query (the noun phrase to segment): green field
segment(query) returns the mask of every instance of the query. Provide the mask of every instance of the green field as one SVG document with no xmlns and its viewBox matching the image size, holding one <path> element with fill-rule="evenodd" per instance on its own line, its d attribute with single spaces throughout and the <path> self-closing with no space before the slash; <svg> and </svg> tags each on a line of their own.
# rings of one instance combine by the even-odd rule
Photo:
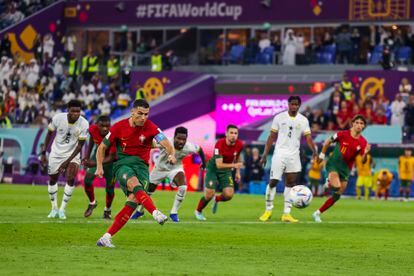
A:
<svg viewBox="0 0 414 276">
<path fill-rule="evenodd" d="M 0 275 L 28 274 L 33 275 L 43 275 L 51 273 L 76 275 L 115 274 L 146 275 L 330 275 L 414 275 L 414 202 L 384 201 L 359 201 L 352 199 L 343 199 L 323 216 L 323 224 L 313 223 L 309 215 L 322 203 L 322 199 L 315 199 L 309 208 L 302 210 L 293 210 L 293 215 L 302 221 L 297 224 L 283 224 L 278 221 L 282 206 L 282 198 L 278 196 L 275 202 L 275 214 L 270 223 L 260 223 L 257 219 L 263 211 L 264 201 L 262 196 L 236 195 L 234 200 L 219 205 L 218 213 L 213 216 L 208 206 L 205 213 L 209 221 L 199 222 L 193 218 L 193 211 L 199 198 L 200 193 L 188 193 L 181 210 L 182 223 L 176 224 L 168 222 L 163 226 L 157 225 L 148 214 L 143 220 L 130 222 L 112 239 L 117 248 L 97 248 L 95 243 L 108 227 L 110 223 L 101 219 L 105 200 L 103 188 L 95 191 L 100 204 L 91 218 L 83 219 L 83 212 L 88 202 L 81 186 L 76 189 L 67 210 L 67 220 L 47 219 L 50 206 L 46 186 L 6 185 L 0 184 Z M 174 196 L 173 192 L 158 192 L 152 197 L 161 211 L 168 212 Z M 117 212 L 123 204 L 124 199 L 120 190 L 116 190 L 113 212 Z M 63 188 L 59 187 L 59 205 L 61 200 Z"/>
</svg>

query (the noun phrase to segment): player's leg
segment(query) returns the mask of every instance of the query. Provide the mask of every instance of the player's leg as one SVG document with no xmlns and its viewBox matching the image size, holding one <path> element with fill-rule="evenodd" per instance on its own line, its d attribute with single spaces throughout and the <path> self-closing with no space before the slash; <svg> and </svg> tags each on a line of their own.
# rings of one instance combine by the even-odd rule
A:
<svg viewBox="0 0 414 276">
<path fill-rule="evenodd" d="M 285 169 L 285 165 L 284 165 L 280 156 L 278 156 L 274 155 L 272 159 L 270 174 L 270 179 L 268 184 L 266 188 L 265 197 L 265 211 L 259 218 L 259 220 L 264 222 L 270 219 L 272 215 L 272 211 L 274 207 L 273 202 L 274 204 L 274 200 L 276 193 L 276 187 L 278 183 L 282 177 L 282 175 Z"/>
<path fill-rule="evenodd" d="M 75 188 L 75 180 L 79 167 L 79 163 L 75 162 L 70 162 L 66 170 L 66 175 L 67 183 L 65 184 L 64 193 L 59 211 L 59 218 L 62 219 L 66 219 L 65 211 L 68 203 L 71 198 L 72 195 Z"/>
<path fill-rule="evenodd" d="M 318 210 L 313 213 L 312 217 L 314 218 L 315 222 L 321 222 L 320 215 L 332 206 L 340 199 L 341 194 L 340 189 L 341 191 L 341 182 L 340 178 L 339 173 L 335 171 L 330 171 L 328 177 L 331 189 L 333 190 L 333 192 L 332 196 L 328 198 L 325 202 Z"/>
<path fill-rule="evenodd" d="M 411 181 L 409 180 L 408 179 L 407 184 L 405 190 L 405 200 L 409 201 L 408 200 L 410 196 L 410 193 Z"/>
<path fill-rule="evenodd" d="M 365 176 L 364 179 L 364 198 L 365 200 L 369 200 L 370 198 L 371 189 L 372 185 L 372 181 L 371 176 Z"/>
<path fill-rule="evenodd" d="M 161 183 L 167 176 L 168 175 L 164 172 L 159 171 L 156 167 L 152 170 L 152 171 L 149 177 L 150 183 L 148 188 L 146 192 L 150 196 L 154 193 L 159 183 Z M 131 217 L 131 219 L 138 219 L 138 218 L 143 216 L 144 214 L 144 208 L 143 206 L 139 204 L 135 212 Z"/>
<path fill-rule="evenodd" d="M 52 205 L 51 210 L 48 216 L 48 218 L 54 218 L 58 217 L 58 210 L 57 195 L 58 187 L 57 182 L 59 174 L 53 174 L 49 176 L 48 191 L 50 200 Z"/>
<path fill-rule="evenodd" d="M 389 188 L 391 187 L 387 186 L 384 188 L 384 199 L 387 200 L 389 195 Z"/>
<path fill-rule="evenodd" d="M 400 190 L 399 188 L 400 200 L 402 201 L 404 197 L 404 193 L 406 182 L 405 180 L 400 179 Z"/>
<path fill-rule="evenodd" d="M 292 217 L 290 213 L 291 212 L 292 204 L 289 199 L 289 195 L 292 188 L 297 185 L 297 182 L 300 172 L 294 172 L 296 173 L 288 172 L 290 173 L 285 173 L 285 178 L 284 199 L 284 207 L 283 214 L 281 218 L 281 221 L 286 222 L 298 222 L 298 220 Z"/>
<path fill-rule="evenodd" d="M 89 200 L 89 203 L 84 213 L 84 217 L 88 217 L 92 215 L 93 211 L 96 207 L 97 203 L 95 199 L 93 181 L 95 177 L 94 172 L 96 171 L 96 167 L 92 167 L 94 168 L 88 168 L 85 175 L 84 182 L 84 189 L 87 196 Z"/>
<path fill-rule="evenodd" d="M 357 199 L 361 199 L 361 189 L 363 185 L 362 177 L 360 176 L 357 177 L 356 186 L 356 197 Z"/>
<path fill-rule="evenodd" d="M 173 182 L 177 187 L 177 192 L 174 199 L 173 205 L 170 212 L 170 218 L 175 222 L 179 222 L 178 213 L 178 211 L 185 197 L 186 192 L 187 188 L 185 177 L 185 175 L 183 171 L 177 171 L 173 177 L 172 175 Z"/>
<path fill-rule="evenodd" d="M 207 172 L 205 176 L 204 185 L 204 194 L 201 198 L 195 211 L 195 217 L 199 220 L 203 221 L 207 219 L 202 214 L 203 209 L 205 208 L 215 195 L 215 191 L 217 187 L 218 183 L 218 179 L 217 172 L 213 170 L 207 170 Z"/>
<path fill-rule="evenodd" d="M 128 197 L 127 202 L 126 202 L 124 207 L 119 211 L 117 215 L 116 215 L 112 224 L 108 229 L 106 233 L 97 241 L 97 245 L 99 246 L 106 247 L 115 247 L 112 243 L 111 239 L 113 235 L 114 235 L 125 225 L 136 208 L 137 206 L 137 202 L 135 197 L 133 194 L 129 194 Z"/>
<path fill-rule="evenodd" d="M 213 197 L 212 212 L 214 215 L 217 211 L 218 205 L 219 202 L 223 201 L 230 201 L 234 194 L 234 185 L 232 173 L 231 171 L 227 171 L 225 172 L 217 173 L 218 181 L 219 186 L 222 191 L 221 195 L 216 195 Z"/>
<path fill-rule="evenodd" d="M 106 193 L 106 204 L 104 209 L 103 218 L 106 219 L 111 219 L 111 208 L 113 200 L 115 195 L 114 191 L 115 185 L 115 179 L 113 175 L 112 164 L 106 169 L 104 169 L 104 176 L 106 183 L 105 189 Z"/>
</svg>

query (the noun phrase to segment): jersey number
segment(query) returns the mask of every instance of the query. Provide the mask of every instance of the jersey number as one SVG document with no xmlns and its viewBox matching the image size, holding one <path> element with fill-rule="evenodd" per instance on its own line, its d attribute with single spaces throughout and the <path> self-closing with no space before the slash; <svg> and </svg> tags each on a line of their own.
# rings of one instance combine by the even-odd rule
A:
<svg viewBox="0 0 414 276">
<path fill-rule="evenodd" d="M 345 154 L 347 149 L 347 147 L 342 147 L 340 151 L 341 151 L 342 154 Z"/>
<path fill-rule="evenodd" d="M 122 142 L 122 151 L 124 152 L 127 145 L 128 144 L 124 142 L 123 144 Z"/>
<path fill-rule="evenodd" d="M 65 135 L 64 143 L 68 143 L 67 144 L 70 142 L 70 138 L 71 136 L 70 132 L 67 132 L 66 137 Z"/>
</svg>

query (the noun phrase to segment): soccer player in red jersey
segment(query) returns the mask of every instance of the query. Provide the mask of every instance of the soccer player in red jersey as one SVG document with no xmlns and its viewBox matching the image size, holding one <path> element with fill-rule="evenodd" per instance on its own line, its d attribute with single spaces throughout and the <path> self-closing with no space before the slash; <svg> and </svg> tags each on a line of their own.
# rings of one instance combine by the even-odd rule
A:
<svg viewBox="0 0 414 276">
<path fill-rule="evenodd" d="M 87 169 L 84 181 L 84 186 L 85 192 L 89 199 L 89 204 L 84 214 L 84 217 L 88 217 L 92 215 L 93 211 L 97 206 L 97 202 L 95 199 L 93 183 L 95 176 L 94 174 L 96 170 L 96 149 L 103 140 L 105 136 L 109 133 L 109 129 L 111 125 L 110 116 L 100 116 L 97 121 L 97 123 L 90 126 L 89 129 L 90 138 L 86 155 L 82 162 Z M 106 182 L 106 204 L 103 216 L 104 219 L 111 219 L 111 207 L 114 196 L 114 189 L 113 164 L 116 154 L 116 149 L 114 143 L 110 149 L 105 152 L 105 157 L 103 161 L 104 171 L 104 175 Z M 95 148 L 94 152 L 91 151 Z"/>
<path fill-rule="evenodd" d="M 336 142 L 336 145 L 332 154 L 328 159 L 326 166 L 326 169 L 328 173 L 328 186 L 333 189 L 333 194 L 318 210 L 314 212 L 312 216 L 315 221 L 319 223 L 321 222 L 320 214 L 324 212 L 338 201 L 341 195 L 345 190 L 347 186 L 350 171 L 354 164 L 356 157 L 360 152 L 362 155 L 362 162 L 365 163 L 371 147 L 361 133 L 366 126 L 366 119 L 361 115 L 355 115 L 351 121 L 351 127 L 349 130 L 339 131 L 331 137 L 326 140 L 319 156 L 318 161 L 321 162 L 325 157 L 325 155 L 329 147 L 332 143 Z"/>
<path fill-rule="evenodd" d="M 168 154 L 167 160 L 173 164 L 176 163 L 174 148 L 166 137 L 156 125 L 148 119 L 150 108 L 148 102 L 142 99 L 139 99 L 134 102 L 130 118 L 119 121 L 111 127 L 110 131 L 99 146 L 97 153 L 97 168 L 95 174 L 99 177 L 104 176 L 103 162 L 106 150 L 114 143 L 117 149 L 117 160 L 113 166 L 113 172 L 127 198 L 127 202 L 123 208 L 115 217 L 114 221 L 105 234 L 98 241 L 96 245 L 106 247 L 114 247 L 111 240 L 112 236 L 120 230 L 126 223 L 136 208 L 139 203 L 146 209 L 161 226 L 168 218 L 156 208 L 152 200 L 146 192 L 149 185 L 149 172 L 148 163 L 150 155 L 150 151 L 154 140 L 164 148 Z"/>
<path fill-rule="evenodd" d="M 235 181 L 239 182 L 241 178 L 240 169 L 244 164 L 240 161 L 240 154 L 243 148 L 243 142 L 238 139 L 238 128 L 234 125 L 227 125 L 226 137 L 218 140 L 216 143 L 214 151 L 214 155 L 207 164 L 207 171 L 204 184 L 205 184 L 205 194 L 200 200 L 197 208 L 195 211 L 195 217 L 199 220 L 203 221 L 207 219 L 202 215 L 202 211 L 213 198 L 214 202 L 212 209 L 213 215 L 217 210 L 217 203 L 231 200 L 234 194 L 234 185 L 232 175 L 232 170 L 236 169 Z M 222 193 L 219 195 L 215 195 L 216 188 L 222 189 Z"/>
</svg>

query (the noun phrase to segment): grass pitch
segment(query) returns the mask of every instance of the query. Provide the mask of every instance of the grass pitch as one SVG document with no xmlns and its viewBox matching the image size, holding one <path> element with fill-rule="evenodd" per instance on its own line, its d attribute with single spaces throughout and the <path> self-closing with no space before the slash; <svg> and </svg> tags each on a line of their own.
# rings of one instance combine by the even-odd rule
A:
<svg viewBox="0 0 414 276">
<path fill-rule="evenodd" d="M 414 275 L 414 203 L 394 201 L 360 201 L 352 199 L 342 199 L 322 216 L 323 224 L 312 223 L 311 214 L 325 199 L 314 199 L 309 208 L 291 212 L 302 222 L 297 224 L 284 224 L 279 222 L 282 206 L 282 197 L 278 196 L 275 201 L 274 216 L 269 224 L 257 221 L 264 208 L 263 196 L 237 195 L 232 201 L 219 204 L 218 214 L 212 215 L 209 206 L 204 210 L 208 221 L 199 223 L 192 215 L 201 193 L 188 193 L 180 211 L 181 224 L 168 222 L 163 226 L 156 224 L 148 214 L 142 220 L 129 222 L 113 239 L 116 249 L 97 248 L 95 242 L 105 231 L 110 223 L 101 219 L 105 202 L 104 189 L 95 189 L 99 205 L 90 219 L 83 218 L 83 213 L 87 205 L 87 200 L 82 187 L 76 189 L 68 206 L 66 221 L 45 218 L 51 209 L 46 186 L 7 185 L 0 184 L 0 275 L 28 274 L 33 275 L 59 274 L 88 275 L 126 274 L 131 275 L 329 275 L 384 275 Z M 168 214 L 175 193 L 157 191 L 153 197 L 159 209 Z M 113 217 L 124 204 L 123 193 L 117 189 L 113 209 Z M 62 197 L 63 188 L 59 187 L 59 205 Z"/>
</svg>

